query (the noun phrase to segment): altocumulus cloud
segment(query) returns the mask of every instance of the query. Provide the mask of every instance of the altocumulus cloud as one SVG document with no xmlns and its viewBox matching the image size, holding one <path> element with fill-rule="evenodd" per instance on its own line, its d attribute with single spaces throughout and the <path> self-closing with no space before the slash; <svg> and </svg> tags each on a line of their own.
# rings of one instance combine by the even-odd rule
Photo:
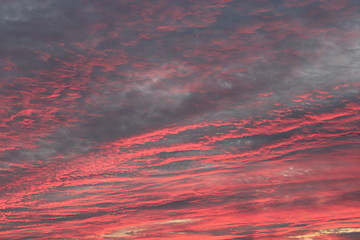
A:
<svg viewBox="0 0 360 240">
<path fill-rule="evenodd" d="M 359 239 L 359 115 L 360 5 L 357 0 L 206 0 L 126 0 L 122 1 L 64 0 L 3 0 L 0 4 L 0 112 L 1 116 L 0 137 L 0 230 L 2 239 L 157 239 L 207 239 L 211 240 L 260 239 Z"/>
</svg>

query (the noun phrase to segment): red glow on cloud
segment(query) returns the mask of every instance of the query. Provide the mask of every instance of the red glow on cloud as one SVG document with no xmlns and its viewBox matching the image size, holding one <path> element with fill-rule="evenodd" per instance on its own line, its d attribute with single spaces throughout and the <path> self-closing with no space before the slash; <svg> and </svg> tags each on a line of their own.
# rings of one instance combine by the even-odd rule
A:
<svg viewBox="0 0 360 240">
<path fill-rule="evenodd" d="M 145 239 L 151 240 L 170 239 L 180 240 L 195 239 L 224 240 L 253 239 L 265 240 L 318 239 L 335 239 L 352 240 L 360 237 L 359 212 L 359 131 L 360 116 L 358 68 L 356 64 L 359 57 L 357 15 L 359 7 L 356 1 L 291 0 L 275 1 L 271 0 L 151 1 L 132 0 L 100 2 L 78 1 L 30 1 L 28 5 L 17 0 L 0 2 L 0 28 L 3 45 L 0 49 L 0 114 L 2 120 L 0 124 L 0 239 L 82 239 L 86 240 Z"/>
</svg>

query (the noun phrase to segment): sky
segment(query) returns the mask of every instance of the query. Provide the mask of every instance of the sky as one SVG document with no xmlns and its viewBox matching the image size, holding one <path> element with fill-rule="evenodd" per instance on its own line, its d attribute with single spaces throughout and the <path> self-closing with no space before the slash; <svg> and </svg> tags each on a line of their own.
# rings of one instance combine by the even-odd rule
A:
<svg viewBox="0 0 360 240">
<path fill-rule="evenodd" d="M 194 240 L 360 240 L 360 100 L 360 0 L 43 0 L 0 0 L 0 240 Z"/>
</svg>

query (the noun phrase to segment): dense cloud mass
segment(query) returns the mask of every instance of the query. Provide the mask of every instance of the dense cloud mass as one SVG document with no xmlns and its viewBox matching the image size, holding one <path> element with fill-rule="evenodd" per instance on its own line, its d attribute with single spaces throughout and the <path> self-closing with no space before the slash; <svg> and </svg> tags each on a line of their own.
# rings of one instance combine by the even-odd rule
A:
<svg viewBox="0 0 360 240">
<path fill-rule="evenodd" d="M 139 239 L 156 240 L 168 239 L 177 240 L 203 239 L 208 240 L 319 240 L 360 240 L 360 165 L 359 136 L 360 114 L 360 2 L 356 0 L 33 0 L 1 0 L 0 8 L 0 239 L 127 240 Z"/>
</svg>

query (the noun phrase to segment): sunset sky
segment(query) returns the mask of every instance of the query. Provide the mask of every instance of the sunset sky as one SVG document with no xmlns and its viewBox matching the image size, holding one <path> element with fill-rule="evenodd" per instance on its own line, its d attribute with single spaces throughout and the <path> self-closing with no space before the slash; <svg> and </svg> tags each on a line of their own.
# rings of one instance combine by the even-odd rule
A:
<svg viewBox="0 0 360 240">
<path fill-rule="evenodd" d="M 360 240 L 360 0 L 0 0 L 0 240 L 7 240 L 323 240 Z"/>
</svg>

